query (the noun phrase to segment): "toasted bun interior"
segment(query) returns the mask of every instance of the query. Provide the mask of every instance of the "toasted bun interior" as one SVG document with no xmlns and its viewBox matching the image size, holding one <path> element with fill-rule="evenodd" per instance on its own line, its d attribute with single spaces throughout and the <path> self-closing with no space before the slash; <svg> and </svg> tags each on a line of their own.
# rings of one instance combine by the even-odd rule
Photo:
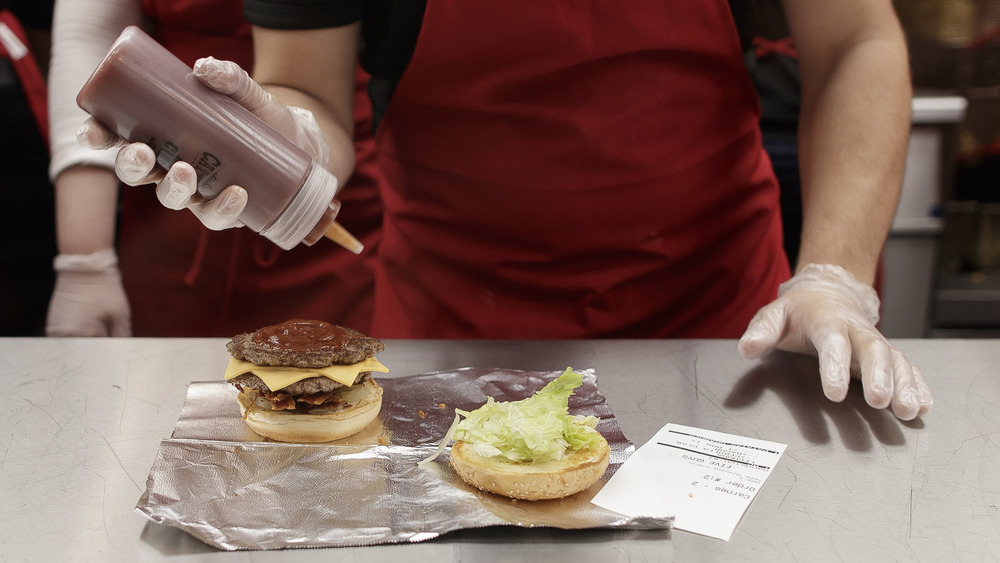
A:
<svg viewBox="0 0 1000 563">
<path fill-rule="evenodd" d="M 245 392 L 240 392 L 238 399 L 241 413 L 248 427 L 264 437 L 283 442 L 324 442 L 341 439 L 358 433 L 376 419 L 381 409 L 383 389 L 373 380 L 368 378 L 363 384 L 369 388 L 369 393 L 354 405 L 335 411 L 303 414 L 286 411 L 277 411 L 253 406 L 248 410 L 246 406 L 254 404 Z"/>
<path fill-rule="evenodd" d="M 472 448 L 460 440 L 453 445 L 450 454 L 450 464 L 464 481 L 480 489 L 513 498 L 529 500 L 555 499 L 565 497 L 587 489 L 602 477 L 609 464 L 610 450 L 608 443 L 603 438 L 598 446 L 572 452 L 565 459 L 536 464 L 510 462 L 502 459 L 482 457 L 472 452 Z"/>
</svg>

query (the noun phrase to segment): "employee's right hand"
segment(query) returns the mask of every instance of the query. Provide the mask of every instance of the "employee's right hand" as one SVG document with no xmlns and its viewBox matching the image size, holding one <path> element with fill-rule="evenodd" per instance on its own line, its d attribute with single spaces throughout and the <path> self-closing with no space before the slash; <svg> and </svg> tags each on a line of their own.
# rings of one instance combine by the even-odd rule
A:
<svg viewBox="0 0 1000 563">
<path fill-rule="evenodd" d="M 213 199 L 207 199 L 197 192 L 197 178 L 194 169 L 189 163 L 181 161 L 175 163 L 166 171 L 156 165 L 156 158 L 152 148 L 142 143 L 129 143 L 91 118 L 86 121 L 78 132 L 78 139 L 82 144 L 98 150 L 121 147 L 116 160 L 115 171 L 120 180 L 130 186 L 156 183 L 156 193 L 161 204 L 170 209 L 190 209 L 207 228 L 218 230 L 242 225 L 238 218 L 247 204 L 247 193 L 241 186 L 229 186 Z M 329 148 L 317 123 L 310 111 L 284 105 L 254 81 L 236 63 L 204 57 L 195 63 L 193 73 L 204 85 L 231 97 L 270 126 L 302 148 L 323 167 L 329 162 Z"/>
<path fill-rule="evenodd" d="M 241 226 L 239 217 L 247 203 L 247 193 L 241 186 L 230 186 L 223 190 L 214 198 L 208 199 L 197 192 L 197 176 L 193 167 L 188 162 L 178 161 L 167 170 L 157 165 L 155 152 L 145 143 L 131 143 L 106 128 L 93 118 L 88 118 L 78 131 L 77 138 L 80 143 L 96 150 L 101 150 L 120 147 L 115 164 L 115 174 L 123 183 L 133 186 L 155 183 L 157 197 L 161 204 L 170 209 L 189 209 L 208 229 L 217 230 Z"/>
<path fill-rule="evenodd" d="M 798 273 L 779 287 L 778 298 L 761 309 L 751 321 L 738 346 L 741 353 L 748 358 L 760 358 L 773 349 L 818 356 L 819 373 L 825 396 L 838 403 L 845 399 L 852 376 L 861 379 L 866 401 L 875 408 L 891 407 L 892 412 L 902 420 L 909 420 L 929 412 L 934 402 L 923 373 L 885 338 L 876 327 L 879 317 L 880 300 L 873 287 L 860 281 L 843 268 L 829 264 L 808 264 L 799 268 Z"/>
<path fill-rule="evenodd" d="M 54 262 L 57 276 L 47 315 L 46 336 L 78 337 L 83 336 L 113 336 L 117 337 L 132 336 L 130 309 L 123 287 L 114 250 L 108 249 L 88 255 L 58 256 Z"/>
</svg>

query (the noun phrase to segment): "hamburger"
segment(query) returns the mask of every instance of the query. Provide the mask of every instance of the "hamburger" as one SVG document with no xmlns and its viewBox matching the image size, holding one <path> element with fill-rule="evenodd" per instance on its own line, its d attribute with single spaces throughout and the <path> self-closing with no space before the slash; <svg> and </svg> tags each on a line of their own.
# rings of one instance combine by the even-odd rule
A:
<svg viewBox="0 0 1000 563">
<path fill-rule="evenodd" d="M 385 348 L 382 342 L 352 329 L 316 320 L 294 319 L 233 337 L 227 344 L 231 359 L 224 378 L 239 390 L 237 397 L 241 414 L 248 427 L 264 437 L 283 442 L 323 442 L 341 439 L 356 434 L 378 417 L 382 402 L 382 389 L 371 376 L 372 372 L 389 372 L 374 356 Z"/>
<path fill-rule="evenodd" d="M 457 409 L 455 422 L 446 436 L 436 457 L 448 442 L 455 440 L 449 455 L 450 465 L 465 482 L 479 489 L 516 499 L 537 500 L 562 498 L 588 489 L 603 476 L 609 464 L 610 450 L 607 440 L 596 430 L 597 417 L 568 414 L 568 400 L 574 389 L 582 384 L 583 376 L 569 368 L 565 372 L 529 398 L 513 402 L 497 402 L 490 396 L 486 404 L 470 412 Z"/>
</svg>

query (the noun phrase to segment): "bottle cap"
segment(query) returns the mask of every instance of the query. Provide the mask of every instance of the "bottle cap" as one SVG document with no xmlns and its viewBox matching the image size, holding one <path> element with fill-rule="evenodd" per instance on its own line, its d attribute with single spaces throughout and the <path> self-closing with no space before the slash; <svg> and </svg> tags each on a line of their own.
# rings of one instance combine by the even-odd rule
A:
<svg viewBox="0 0 1000 563">
<path fill-rule="evenodd" d="M 303 185 L 286 209 L 269 225 L 259 232 L 284 250 L 293 248 L 319 227 L 318 223 L 327 216 L 332 221 L 329 212 L 330 206 L 337 189 L 337 179 L 328 171 L 312 162 Z M 329 225 L 323 225 L 323 231 L 327 229 Z"/>
</svg>

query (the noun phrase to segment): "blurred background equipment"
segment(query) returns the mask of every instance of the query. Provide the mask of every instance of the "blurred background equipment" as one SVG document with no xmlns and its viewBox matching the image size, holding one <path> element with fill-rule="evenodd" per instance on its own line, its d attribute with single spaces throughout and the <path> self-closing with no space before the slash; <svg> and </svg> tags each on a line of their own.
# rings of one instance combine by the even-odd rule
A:
<svg viewBox="0 0 1000 563">
<path fill-rule="evenodd" d="M 942 238 L 936 262 L 927 324 L 923 336 L 995 336 L 1000 334 L 1000 3 L 996 0 L 895 0 L 896 8 L 907 35 L 915 95 L 954 95 L 963 98 L 967 105 L 958 126 L 943 138 L 942 153 L 945 157 L 938 213 L 942 220 Z"/>
</svg>

